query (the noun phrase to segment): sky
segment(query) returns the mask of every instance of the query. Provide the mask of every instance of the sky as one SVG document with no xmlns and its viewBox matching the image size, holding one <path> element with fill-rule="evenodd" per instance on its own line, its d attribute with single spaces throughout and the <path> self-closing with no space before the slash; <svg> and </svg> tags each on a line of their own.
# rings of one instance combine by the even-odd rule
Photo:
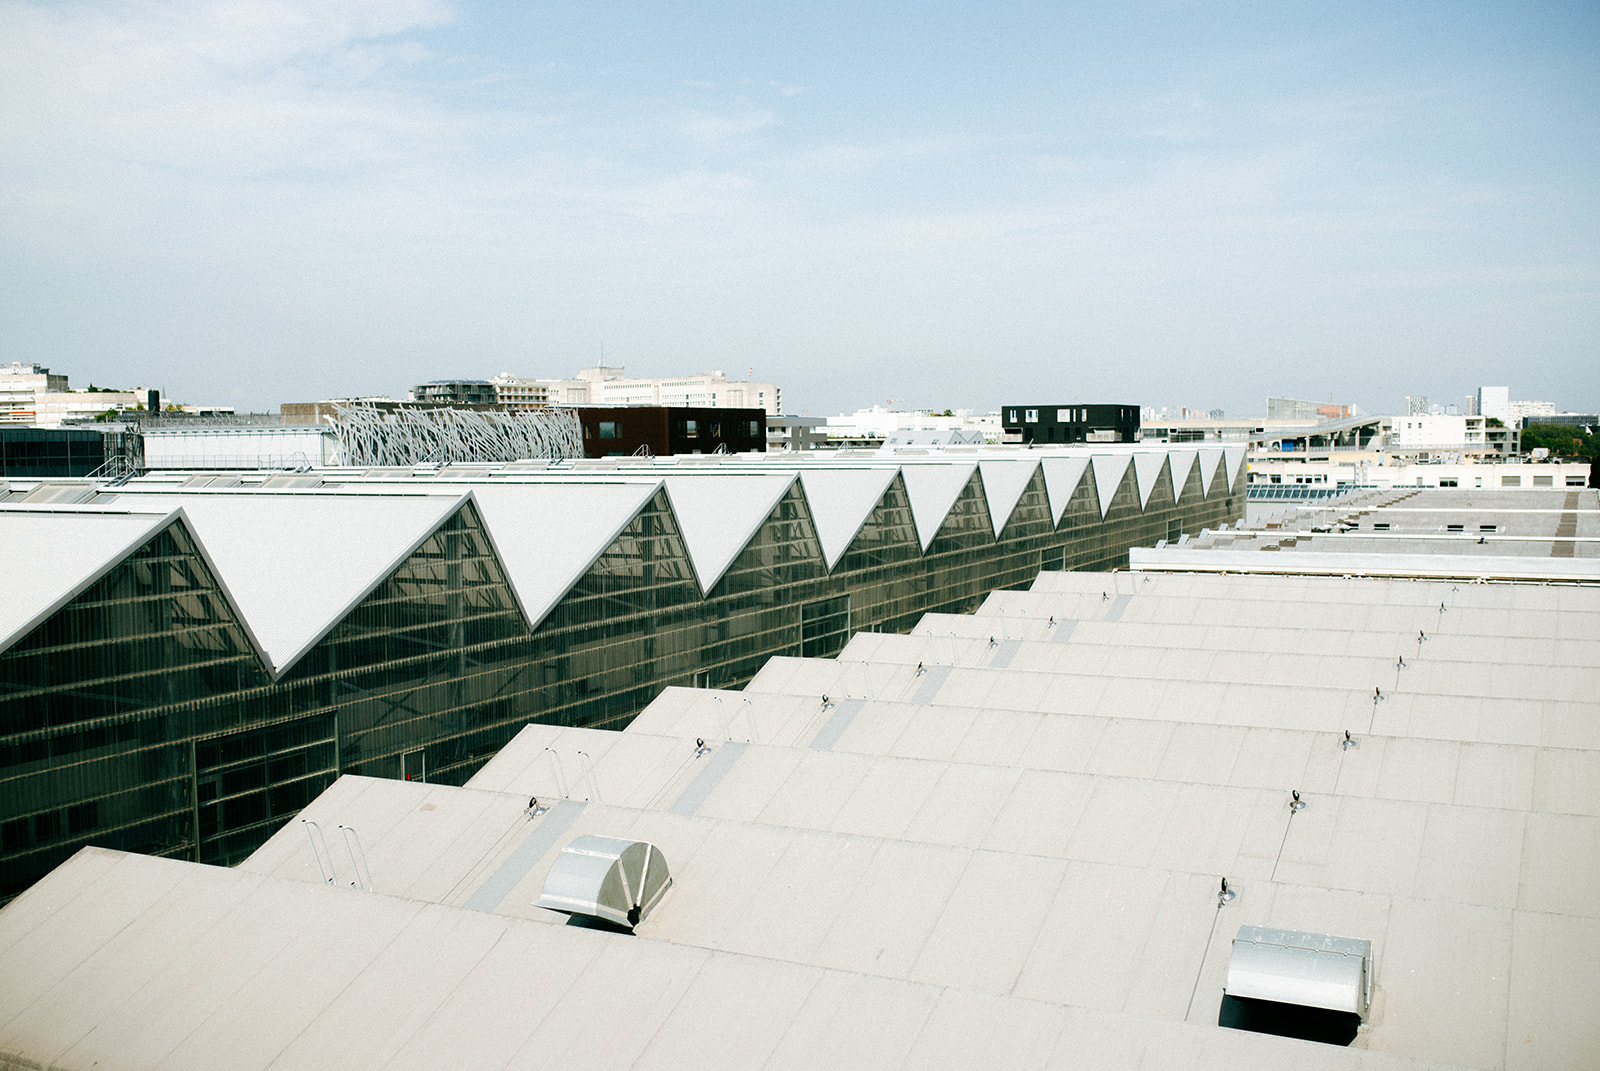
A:
<svg viewBox="0 0 1600 1071">
<path fill-rule="evenodd" d="M 83 385 L 160 387 L 169 399 L 272 412 L 283 402 L 378 394 L 400 397 L 416 382 L 499 374 L 561 379 L 600 362 L 655 377 L 711 369 L 781 384 L 787 411 L 823 416 L 867 406 L 993 410 L 1003 404 L 1109 402 L 1263 414 L 1267 395 L 1351 402 L 1368 412 L 1396 412 L 1407 394 L 1455 405 L 1483 384 L 1578 411 L 1600 411 L 1600 4 L 1578 3 L 1073 3 L 630 3 L 455 0 L 0 0 L 0 361 L 39 362 Z"/>
</svg>

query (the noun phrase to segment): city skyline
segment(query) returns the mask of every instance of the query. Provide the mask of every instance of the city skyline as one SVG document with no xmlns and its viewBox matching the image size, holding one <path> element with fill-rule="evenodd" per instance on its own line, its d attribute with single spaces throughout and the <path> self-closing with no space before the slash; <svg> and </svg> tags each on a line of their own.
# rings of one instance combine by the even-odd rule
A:
<svg viewBox="0 0 1600 1071">
<path fill-rule="evenodd" d="M 991 410 L 1025 395 L 1255 411 L 1268 394 L 1356 403 L 1366 412 L 1398 412 L 1407 393 L 1453 402 L 1488 382 L 1577 411 L 1600 408 L 1597 214 L 1600 18 L 1588 7 L 1351 6 L 1331 13 L 1195 6 L 788 9 L 779 14 L 710 7 L 281 2 L 247 9 L 202 0 L 178 5 L 0 3 L 0 361 L 37 361 L 91 382 L 151 382 L 198 401 L 256 410 L 314 397 L 401 393 L 413 383 L 453 376 L 562 376 L 602 360 L 646 377 L 709 369 L 781 383 L 791 412 L 843 413 L 891 398 L 903 408 Z"/>
</svg>

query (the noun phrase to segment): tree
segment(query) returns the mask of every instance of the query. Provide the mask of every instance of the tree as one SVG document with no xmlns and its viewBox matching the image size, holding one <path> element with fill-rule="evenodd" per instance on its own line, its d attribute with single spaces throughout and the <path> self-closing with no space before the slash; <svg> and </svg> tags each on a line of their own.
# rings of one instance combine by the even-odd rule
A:
<svg viewBox="0 0 1600 1071">
<path fill-rule="evenodd" d="M 1539 448 L 1547 449 L 1553 457 L 1566 457 L 1586 459 L 1600 456 L 1600 435 L 1585 428 L 1545 424 L 1530 424 L 1521 431 L 1521 449 L 1526 453 Z"/>
</svg>

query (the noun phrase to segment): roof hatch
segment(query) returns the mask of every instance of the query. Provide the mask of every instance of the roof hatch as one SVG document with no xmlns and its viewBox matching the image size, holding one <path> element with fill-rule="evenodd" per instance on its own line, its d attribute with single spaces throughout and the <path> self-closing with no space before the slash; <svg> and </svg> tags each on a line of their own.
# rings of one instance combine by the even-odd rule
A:
<svg viewBox="0 0 1600 1071">
<path fill-rule="evenodd" d="M 552 866 L 536 906 L 575 915 L 600 919 L 631 930 L 648 914 L 672 881 L 663 853 L 651 843 L 584 834 L 565 846 Z"/>
<path fill-rule="evenodd" d="M 1354 1014 L 1365 1020 L 1371 1003 L 1371 941 L 1245 925 L 1234 939 L 1224 989 L 1226 995 Z"/>
</svg>

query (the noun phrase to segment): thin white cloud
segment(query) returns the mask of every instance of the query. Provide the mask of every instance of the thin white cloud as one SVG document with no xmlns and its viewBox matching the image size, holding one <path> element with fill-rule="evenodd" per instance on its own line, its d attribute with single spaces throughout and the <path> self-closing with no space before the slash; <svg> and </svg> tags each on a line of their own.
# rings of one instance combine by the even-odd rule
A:
<svg viewBox="0 0 1600 1071">
<path fill-rule="evenodd" d="M 743 102 L 731 110 L 719 113 L 703 110 L 692 110 L 680 115 L 677 126 L 683 135 L 693 140 L 703 142 L 716 142 L 740 137 L 773 125 L 777 120 L 776 114 L 768 109 Z"/>
</svg>

